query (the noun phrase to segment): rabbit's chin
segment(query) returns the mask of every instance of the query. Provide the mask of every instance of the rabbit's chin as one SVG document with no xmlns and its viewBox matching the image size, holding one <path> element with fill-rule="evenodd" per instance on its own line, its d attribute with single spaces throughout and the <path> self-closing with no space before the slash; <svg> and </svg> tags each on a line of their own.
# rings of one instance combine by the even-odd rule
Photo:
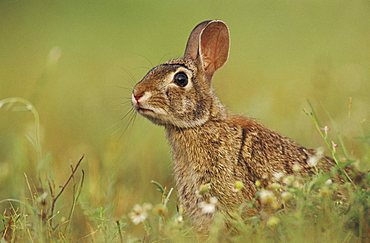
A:
<svg viewBox="0 0 370 243">
<path fill-rule="evenodd" d="M 175 126 L 171 120 L 171 119 L 168 118 L 168 116 L 164 116 L 156 113 L 150 110 L 139 110 L 138 113 L 153 123 L 157 125 L 163 126 L 167 126 L 170 125 Z"/>
<path fill-rule="evenodd" d="M 183 119 L 176 117 L 173 116 L 167 112 L 166 112 L 162 109 L 149 108 L 145 108 L 138 106 L 134 107 L 138 113 L 146 118 L 155 124 L 163 126 L 168 126 L 182 128 L 189 128 L 201 126 L 208 121 L 209 117 L 209 113 L 207 112 L 200 117 L 196 119 Z"/>
<path fill-rule="evenodd" d="M 177 118 L 172 119 L 171 117 L 158 115 L 154 113 L 148 112 L 144 112 L 146 113 L 139 113 L 143 116 L 149 120 L 153 123 L 157 125 L 165 126 L 166 127 L 170 126 L 171 127 L 175 127 L 183 129 L 201 126 L 208 121 L 208 117 L 203 119 L 194 120 L 188 121 L 190 120 L 185 120 L 175 119 Z"/>
</svg>

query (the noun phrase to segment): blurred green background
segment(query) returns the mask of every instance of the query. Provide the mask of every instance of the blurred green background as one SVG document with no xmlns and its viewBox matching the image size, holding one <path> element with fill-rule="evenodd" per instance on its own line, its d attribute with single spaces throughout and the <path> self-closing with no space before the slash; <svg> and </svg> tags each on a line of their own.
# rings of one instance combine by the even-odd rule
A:
<svg viewBox="0 0 370 243">
<path fill-rule="evenodd" d="M 277 1 L 273 0 L 255 1 L 236 0 L 232 1 L 209 0 L 202 1 L 15 1 L 1 0 L 0 5 L 0 99 L 17 96 L 28 99 L 36 108 L 40 116 L 41 132 L 42 160 L 37 160 L 34 149 L 25 136 L 33 131 L 34 122 L 30 113 L 12 112 L 0 108 L 0 199 L 28 197 L 24 173 L 37 184 L 51 177 L 60 186 L 70 172 L 69 164 L 76 162 L 83 153 L 87 156 L 82 165 L 87 174 L 79 207 L 107 208 L 111 218 L 118 218 L 127 213 L 135 203 L 160 201 L 160 196 L 149 181 L 156 180 L 169 187 L 174 186 L 170 152 L 163 129 L 138 116 L 133 124 L 129 125 L 130 117 L 122 118 L 131 107 L 129 100 L 132 87 L 155 65 L 182 55 L 188 35 L 194 26 L 205 19 L 222 19 L 229 25 L 231 34 L 231 50 L 228 63 L 216 74 L 213 81 L 217 94 L 230 110 L 256 119 L 267 126 L 309 147 L 322 146 L 322 142 L 309 118 L 303 112 L 309 99 L 318 111 L 322 123 L 341 135 L 353 157 L 361 159 L 365 151 L 356 138 L 369 136 L 370 94 L 370 0 L 343 1 Z M 82 210 L 76 210 L 76 222 L 84 222 Z M 88 228 L 87 223 L 80 223 L 81 235 Z M 0 204 L 1 209 L 9 205 Z M 70 202 L 67 196 L 64 203 Z M 60 209 L 65 208 L 61 202 Z"/>
</svg>

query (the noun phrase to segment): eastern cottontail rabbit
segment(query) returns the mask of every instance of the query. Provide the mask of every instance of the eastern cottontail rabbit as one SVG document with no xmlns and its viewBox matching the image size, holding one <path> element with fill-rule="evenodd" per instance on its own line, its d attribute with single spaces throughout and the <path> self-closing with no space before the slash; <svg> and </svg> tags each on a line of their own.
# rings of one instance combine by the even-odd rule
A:
<svg viewBox="0 0 370 243">
<path fill-rule="evenodd" d="M 132 95 L 132 102 L 136 111 L 156 124 L 164 125 L 172 151 L 174 163 L 174 171 L 180 206 L 184 208 L 185 213 L 196 227 L 201 230 L 211 223 L 213 213 L 205 213 L 200 207 L 200 203 L 213 197 L 218 198 L 217 209 L 224 213 L 246 200 L 254 198 L 257 190 L 254 182 L 270 180 L 275 173 L 292 174 L 294 165 L 298 164 L 302 169 L 302 174 L 308 174 L 311 169 L 308 162 L 309 158 L 315 154 L 315 150 L 305 148 L 252 120 L 244 117 L 229 114 L 216 96 L 212 88 L 211 82 L 213 74 L 227 61 L 229 49 L 229 33 L 227 25 L 222 21 L 214 20 L 203 22 L 196 26 L 191 33 L 187 43 L 184 56 L 159 65 L 150 70 L 146 75 L 134 88 Z M 196 193 L 200 186 L 209 183 L 210 187 L 208 197 L 200 197 Z M 241 193 L 235 193 L 235 184 L 238 180 L 244 183 Z M 325 166 L 332 163 L 330 159 L 326 158 L 327 162 Z"/>
</svg>

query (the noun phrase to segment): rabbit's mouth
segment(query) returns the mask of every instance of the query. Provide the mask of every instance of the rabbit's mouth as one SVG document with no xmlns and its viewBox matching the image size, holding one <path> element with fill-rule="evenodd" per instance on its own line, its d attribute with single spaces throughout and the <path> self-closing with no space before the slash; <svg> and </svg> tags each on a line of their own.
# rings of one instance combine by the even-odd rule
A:
<svg viewBox="0 0 370 243">
<path fill-rule="evenodd" d="M 145 114 L 146 113 L 155 113 L 153 110 L 145 108 L 139 107 L 136 108 L 137 112 Z"/>
<path fill-rule="evenodd" d="M 165 125 L 166 123 L 164 117 L 162 116 L 163 112 L 163 110 L 159 110 L 155 108 L 150 108 L 152 109 L 146 108 L 144 108 L 140 106 L 135 106 L 135 109 L 139 114 L 148 119 L 154 123 L 160 125 Z"/>
</svg>

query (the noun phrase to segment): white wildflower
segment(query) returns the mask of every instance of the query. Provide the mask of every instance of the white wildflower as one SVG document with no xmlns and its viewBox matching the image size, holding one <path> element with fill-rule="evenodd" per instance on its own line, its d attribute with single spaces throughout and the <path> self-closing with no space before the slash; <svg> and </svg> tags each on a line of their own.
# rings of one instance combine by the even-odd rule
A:
<svg viewBox="0 0 370 243">
<path fill-rule="evenodd" d="M 275 196 L 272 191 L 266 190 L 261 190 L 259 195 L 261 203 L 264 204 L 270 204 L 274 202 L 275 200 Z"/>
<path fill-rule="evenodd" d="M 178 224 L 182 224 L 183 222 L 183 216 L 182 215 L 178 215 L 175 220 L 176 223 Z"/>
<path fill-rule="evenodd" d="M 134 205 L 132 212 L 129 213 L 129 216 L 132 222 L 136 225 L 146 220 L 148 216 L 148 212 L 146 212 L 152 208 L 152 207 L 150 204 L 146 203 L 145 202 L 142 206 L 138 204 Z"/>
<path fill-rule="evenodd" d="M 205 201 L 199 203 L 199 208 L 201 208 L 203 214 L 211 214 L 215 212 L 216 210 L 216 205 L 218 201 L 216 197 L 211 197 L 209 200 L 209 202 L 205 202 Z"/>
<path fill-rule="evenodd" d="M 315 154 L 310 157 L 309 158 L 307 162 L 310 167 L 314 167 L 317 166 L 318 163 L 324 155 L 324 149 L 321 147 L 320 147 L 316 149 Z"/>
<path fill-rule="evenodd" d="M 310 167 L 315 167 L 317 164 L 320 158 L 318 156 L 314 155 L 310 157 L 309 158 L 307 162 Z"/>
<path fill-rule="evenodd" d="M 277 172 L 273 173 L 273 176 L 276 181 L 279 181 L 284 175 L 284 173 L 282 172 Z"/>
<path fill-rule="evenodd" d="M 326 186 L 328 186 L 332 185 L 333 181 L 330 179 L 328 179 L 325 183 Z"/>
</svg>

